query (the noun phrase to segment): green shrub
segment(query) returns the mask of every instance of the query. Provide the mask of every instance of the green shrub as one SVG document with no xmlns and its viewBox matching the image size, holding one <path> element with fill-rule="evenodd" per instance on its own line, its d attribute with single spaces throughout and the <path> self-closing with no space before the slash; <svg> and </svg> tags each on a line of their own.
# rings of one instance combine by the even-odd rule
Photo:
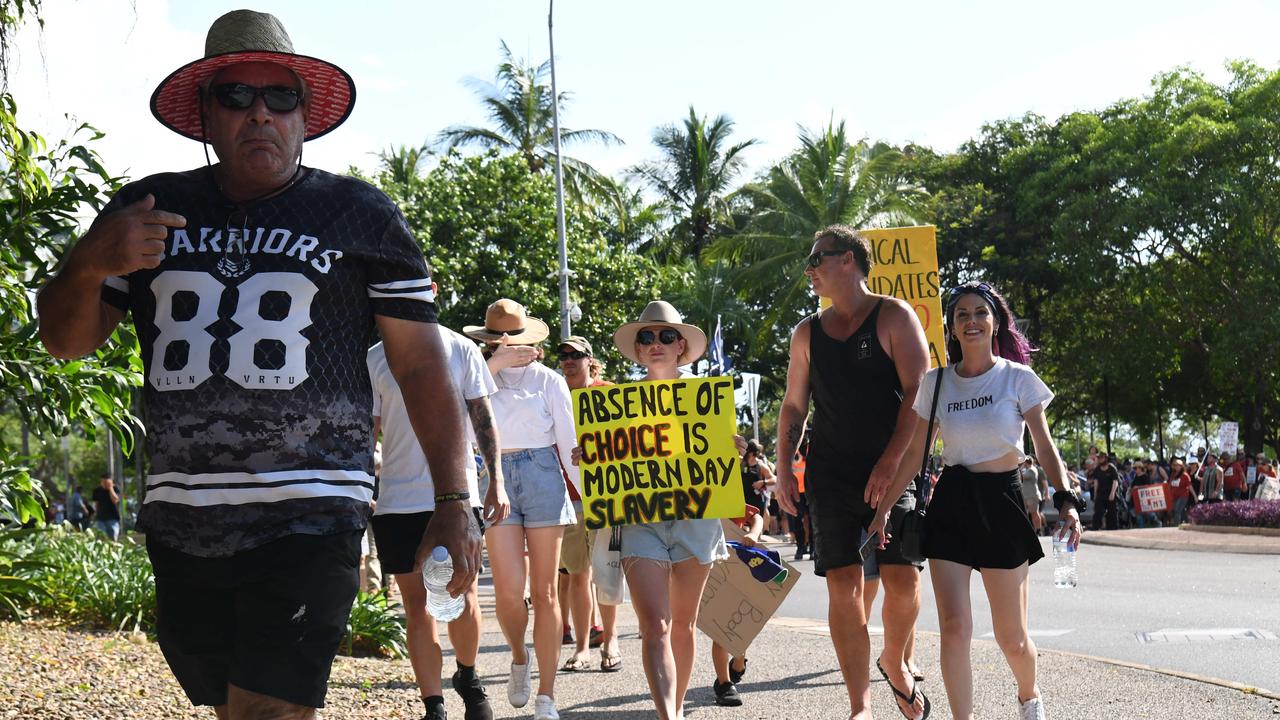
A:
<svg viewBox="0 0 1280 720">
<path fill-rule="evenodd" d="M 19 536 L 32 532 L 27 530 L 11 530 L 0 533 L 0 619 L 21 620 L 26 617 L 28 608 L 32 607 L 47 594 L 43 587 L 38 581 L 40 575 L 48 569 L 49 565 L 23 551 L 16 541 Z"/>
<path fill-rule="evenodd" d="M 120 631 L 155 631 L 155 587 L 149 559 L 144 548 L 127 540 L 118 543 L 108 542 L 93 532 L 74 532 L 63 526 L 19 531 L 0 539 L 0 552 L 21 559 L 27 569 L 22 578 L 40 590 L 25 597 L 25 606 L 55 618 Z"/>
<path fill-rule="evenodd" d="M 373 655 L 396 658 L 407 657 L 407 640 L 405 619 L 388 599 L 388 591 L 384 589 L 372 594 L 360 591 L 353 604 L 346 632 L 339 646 L 339 653 L 345 655 Z"/>
</svg>

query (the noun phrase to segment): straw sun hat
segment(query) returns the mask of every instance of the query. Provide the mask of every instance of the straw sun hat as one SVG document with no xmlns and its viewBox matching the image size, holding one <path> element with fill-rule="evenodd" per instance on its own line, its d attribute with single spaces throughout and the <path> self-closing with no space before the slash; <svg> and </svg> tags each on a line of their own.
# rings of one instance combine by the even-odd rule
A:
<svg viewBox="0 0 1280 720">
<path fill-rule="evenodd" d="M 356 92 L 351 76 L 336 65 L 320 59 L 295 53 L 290 39 L 281 22 L 273 15 L 247 10 L 236 10 L 223 15 L 214 21 L 208 32 L 204 57 L 187 64 L 172 73 L 159 84 L 151 98 L 150 105 L 153 115 L 165 126 L 186 137 L 199 141 L 206 140 L 201 121 L 200 94 L 203 85 L 220 70 L 233 65 L 251 62 L 264 62 L 284 66 L 299 76 L 305 83 L 307 94 L 306 101 L 308 114 L 304 140 L 311 140 L 330 132 L 347 119 L 353 108 Z"/>
<path fill-rule="evenodd" d="M 637 321 L 623 324 L 614 332 L 614 341 L 620 353 L 625 357 L 638 364 L 643 364 L 635 350 L 637 333 L 646 327 L 664 326 L 676 329 L 686 342 L 686 350 L 677 360 L 677 365 L 685 365 L 696 361 L 706 352 L 707 340 L 705 333 L 698 327 L 684 323 L 681 315 L 670 303 L 657 299 L 648 304 Z"/>
<path fill-rule="evenodd" d="M 542 321 L 528 316 L 524 306 L 512 300 L 504 298 L 493 302 L 486 310 L 484 326 L 464 326 L 463 334 L 473 339 L 485 342 L 498 342 L 505 333 L 508 337 L 508 345 L 533 345 L 541 342 L 549 336 L 548 326 Z"/>
</svg>

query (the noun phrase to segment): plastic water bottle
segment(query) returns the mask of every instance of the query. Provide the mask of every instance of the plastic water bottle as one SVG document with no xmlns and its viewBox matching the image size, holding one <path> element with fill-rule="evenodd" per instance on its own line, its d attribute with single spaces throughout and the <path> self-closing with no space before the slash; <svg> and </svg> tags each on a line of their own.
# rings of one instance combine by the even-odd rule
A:
<svg viewBox="0 0 1280 720">
<path fill-rule="evenodd" d="M 427 592 L 426 605 L 429 614 L 439 622 L 450 622 L 458 618 L 464 610 L 466 599 L 464 594 L 454 598 L 445 589 L 452 579 L 453 571 L 451 559 L 446 548 L 437 545 L 423 565 L 422 573 L 424 585 Z"/>
<path fill-rule="evenodd" d="M 1052 547 L 1055 564 L 1054 571 L 1054 585 L 1058 588 L 1074 588 L 1078 585 L 1077 549 L 1069 546 L 1070 532 L 1064 524 L 1060 524 L 1059 529 L 1054 533 Z"/>
</svg>

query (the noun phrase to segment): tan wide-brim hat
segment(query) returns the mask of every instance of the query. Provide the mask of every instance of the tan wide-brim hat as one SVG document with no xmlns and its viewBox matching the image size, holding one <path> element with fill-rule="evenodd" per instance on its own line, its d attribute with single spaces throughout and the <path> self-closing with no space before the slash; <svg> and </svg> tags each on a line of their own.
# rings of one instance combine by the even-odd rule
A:
<svg viewBox="0 0 1280 720">
<path fill-rule="evenodd" d="M 635 350 L 637 332 L 648 327 L 665 326 L 676 329 L 686 342 L 686 350 L 677 360 L 677 365 L 687 365 L 701 358 L 707 347 L 707 339 L 704 331 L 695 326 L 684 323 L 681 315 L 669 302 L 656 300 L 648 304 L 637 321 L 623 324 L 614 332 L 614 341 L 620 353 L 625 357 L 638 364 L 643 364 Z"/>
<path fill-rule="evenodd" d="M 295 53 L 290 39 L 281 22 L 273 15 L 247 10 L 237 10 L 225 14 L 214 21 L 207 35 L 204 57 L 187 64 L 172 73 L 159 84 L 150 100 L 151 112 L 163 125 L 186 137 L 199 141 L 207 140 L 201 121 L 200 94 L 202 86 L 221 69 L 241 63 L 262 62 L 284 66 L 298 75 L 306 84 L 307 121 L 303 140 L 311 140 L 330 132 L 347 119 L 354 105 L 356 93 L 354 82 L 349 74 L 336 65 L 320 59 Z"/>
<path fill-rule="evenodd" d="M 504 298 L 496 301 L 486 309 L 484 326 L 464 326 L 462 333 L 471 338 L 484 342 L 495 342 L 500 340 L 504 334 L 508 336 L 508 345 L 533 345 L 541 342 L 549 336 L 549 328 L 543 321 L 528 316 L 524 306 L 513 300 Z"/>
</svg>

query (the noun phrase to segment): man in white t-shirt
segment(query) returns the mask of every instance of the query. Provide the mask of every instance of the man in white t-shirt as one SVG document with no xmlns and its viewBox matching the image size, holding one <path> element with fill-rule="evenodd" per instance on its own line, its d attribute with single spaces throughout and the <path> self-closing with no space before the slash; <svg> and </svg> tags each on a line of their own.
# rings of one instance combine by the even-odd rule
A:
<svg viewBox="0 0 1280 720">
<path fill-rule="evenodd" d="M 393 575 L 401 593 L 405 609 L 410 659 L 426 710 L 424 720 L 446 720 L 441 678 L 442 654 L 436 623 L 426 610 L 426 593 L 415 557 L 437 500 L 429 468 L 419 442 L 413 432 L 401 392 L 387 364 L 381 342 L 368 351 L 367 361 L 372 384 L 375 438 L 381 431 L 383 456 L 377 504 L 372 524 L 383 567 Z M 463 399 L 472 426 L 466 429 L 470 447 L 478 447 L 491 476 L 483 506 L 486 521 L 499 523 L 510 511 L 501 470 L 498 436 L 488 398 L 497 390 L 476 345 L 464 336 L 438 325 L 449 372 Z M 477 599 L 478 582 L 474 582 L 466 593 L 467 610 L 447 627 L 459 669 L 452 675 L 452 685 L 465 702 L 465 720 L 491 720 L 494 715 L 474 668 L 479 647 L 481 615 Z M 467 474 L 468 498 L 480 522 L 477 464 L 468 461 Z"/>
</svg>

